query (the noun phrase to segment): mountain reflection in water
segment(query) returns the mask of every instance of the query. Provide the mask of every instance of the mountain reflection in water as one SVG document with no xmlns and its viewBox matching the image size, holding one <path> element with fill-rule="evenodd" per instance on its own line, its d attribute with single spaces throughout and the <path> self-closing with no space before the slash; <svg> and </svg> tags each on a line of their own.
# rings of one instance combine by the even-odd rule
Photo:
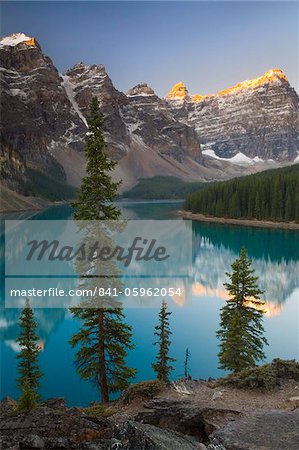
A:
<svg viewBox="0 0 299 450">
<path fill-rule="evenodd" d="M 230 265 L 238 256 L 242 246 L 246 247 L 259 280 L 260 288 L 265 291 L 263 297 L 266 312 L 265 323 L 266 334 L 270 344 L 266 349 L 267 360 L 276 357 L 289 358 L 298 357 L 299 246 L 299 232 L 292 230 L 281 230 L 232 226 L 185 221 L 185 227 L 192 227 L 192 241 L 193 251 L 192 264 L 184 270 L 188 277 L 182 278 L 150 278 L 125 280 L 127 287 L 171 287 L 180 288 L 182 295 L 176 295 L 169 299 L 169 304 L 172 311 L 172 353 L 177 360 L 173 377 L 182 376 L 183 358 L 186 347 L 190 348 L 192 373 L 196 377 L 220 376 L 223 372 L 217 368 L 218 343 L 215 334 L 219 324 L 219 310 L 228 298 L 228 294 L 223 285 L 227 280 L 225 273 L 231 270 Z M 67 342 L 71 335 L 79 327 L 79 322 L 72 319 L 68 309 L 54 308 L 37 308 L 35 312 L 40 339 L 42 368 L 45 373 L 44 396 L 59 395 L 66 395 L 70 404 L 86 404 L 96 398 L 94 388 L 84 383 L 77 389 L 79 381 L 73 366 L 73 354 Z M 129 358 L 133 367 L 138 367 L 138 380 L 153 378 L 153 374 L 150 365 L 154 355 L 153 340 L 153 331 L 157 318 L 157 308 L 160 304 L 161 298 L 136 298 L 127 300 L 126 318 L 133 327 L 136 349 L 130 353 Z M 3 367 L 8 367 L 2 387 L 3 395 L 16 395 L 15 376 L 16 367 L 15 354 L 19 349 L 16 341 L 19 331 L 18 324 L 20 309 L 4 309 L 4 293 L 2 281 L 1 286 L 0 332 Z M 132 219 L 150 219 L 181 220 L 174 214 L 182 205 L 177 202 L 123 203 L 121 205 L 124 218 Z M 66 219 L 71 217 L 71 209 L 66 205 L 60 205 L 30 216 L 30 220 L 51 219 Z M 55 362 L 57 358 L 63 364 L 64 370 L 59 385 L 57 382 Z M 2 221 L 1 244 L 1 269 L 4 270 L 3 251 L 3 223 Z M 15 215 L 8 217 L 12 219 L 26 218 L 26 213 Z M 51 306 L 51 298 L 45 298 L 45 305 Z M 21 236 L 18 245 L 24 245 L 25 240 Z"/>
</svg>

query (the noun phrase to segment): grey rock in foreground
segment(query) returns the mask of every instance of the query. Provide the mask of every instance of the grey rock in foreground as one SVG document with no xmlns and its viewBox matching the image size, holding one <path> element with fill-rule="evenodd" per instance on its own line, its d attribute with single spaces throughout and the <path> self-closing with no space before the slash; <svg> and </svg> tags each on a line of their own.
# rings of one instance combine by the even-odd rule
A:
<svg viewBox="0 0 299 450">
<path fill-rule="evenodd" d="M 88 411 L 77 408 L 67 408 L 63 398 L 51 399 L 35 410 L 28 413 L 16 412 L 16 402 L 7 397 L 1 404 L 0 438 L 0 448 L 4 450 L 37 449 L 110 450 L 271 450 L 297 450 L 299 439 L 299 408 L 292 411 L 282 410 L 256 410 L 244 412 L 229 409 L 192 404 L 189 400 L 156 398 L 140 405 L 140 411 L 132 417 L 122 410 L 108 418 L 91 415 Z"/>
<path fill-rule="evenodd" d="M 29 413 L 18 413 L 14 411 L 15 404 L 10 399 L 6 399 L 1 405 L 1 415 L 0 432 L 1 438 L 0 445 L 2 450 L 33 449 L 63 449 L 96 450 L 100 449 L 111 450 L 203 450 L 201 444 L 191 437 L 167 430 L 160 429 L 154 426 L 140 423 L 131 420 L 121 421 L 116 425 L 111 419 L 89 416 L 78 408 L 66 408 L 62 399 L 52 399 L 43 406 Z"/>
<path fill-rule="evenodd" d="M 213 445 L 208 448 L 216 449 L 218 445 L 223 448 L 231 450 L 298 450 L 299 444 L 299 409 L 291 412 L 285 411 L 269 411 L 260 413 L 256 413 L 252 415 L 228 424 L 223 428 L 214 432 L 210 437 Z"/>
<path fill-rule="evenodd" d="M 203 448 L 200 443 L 197 442 L 193 439 L 167 430 L 163 430 L 151 425 L 143 424 L 133 421 L 129 421 L 120 432 L 123 434 L 122 445 L 118 448 L 129 450 L 196 450 L 200 450 Z"/>
<path fill-rule="evenodd" d="M 144 406 L 149 410 L 140 412 L 135 417 L 136 420 L 162 428 L 166 428 L 185 435 L 194 436 L 199 441 L 206 441 L 211 433 L 230 422 L 239 418 L 241 413 L 239 411 L 222 408 L 213 408 L 193 404 L 189 401 L 183 400 L 178 401 L 169 399 L 154 399 L 148 402 Z"/>
</svg>

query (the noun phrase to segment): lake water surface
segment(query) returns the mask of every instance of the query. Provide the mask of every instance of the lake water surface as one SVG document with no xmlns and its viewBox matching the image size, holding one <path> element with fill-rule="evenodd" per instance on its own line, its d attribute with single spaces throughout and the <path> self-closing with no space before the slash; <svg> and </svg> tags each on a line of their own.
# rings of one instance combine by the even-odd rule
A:
<svg viewBox="0 0 299 450">
<path fill-rule="evenodd" d="M 230 265 L 237 257 L 241 248 L 244 244 L 259 278 L 260 286 L 264 291 L 267 312 L 264 324 L 269 345 L 266 349 L 267 362 L 276 357 L 287 359 L 298 359 L 299 281 L 299 231 L 230 226 L 186 221 L 186 226 L 192 226 L 193 240 L 193 262 L 188 269 L 189 277 L 175 281 L 184 294 L 179 298 L 173 298 L 171 305 L 172 314 L 171 318 L 172 340 L 171 355 L 176 358 L 175 369 L 172 375 L 173 379 L 183 376 L 184 351 L 188 347 L 191 354 L 190 367 L 192 375 L 195 379 L 221 376 L 224 372 L 218 369 L 216 332 L 219 324 L 219 311 L 228 296 L 222 284 L 226 281 L 225 272 L 230 270 Z M 79 322 L 73 319 L 67 309 L 39 309 L 35 311 L 38 324 L 38 331 L 43 349 L 40 355 L 41 368 L 44 374 L 41 391 L 42 397 L 65 396 L 69 405 L 86 405 L 98 398 L 98 390 L 88 382 L 80 380 L 74 366 L 74 352 L 68 344 L 69 339 L 78 328 Z M 151 367 L 155 354 L 153 331 L 157 320 L 158 309 L 154 307 L 138 307 L 125 309 L 127 322 L 133 326 L 135 347 L 129 354 L 129 363 L 138 369 L 137 381 L 151 379 L 155 376 Z M 19 396 L 16 384 L 16 363 L 19 309 L 0 309 L 1 362 L 1 397 L 8 395 L 14 397 Z M 128 203 L 122 202 L 121 206 L 124 217 L 131 219 L 165 219 L 181 220 L 176 217 L 175 212 L 180 206 L 180 202 L 142 202 Z M 22 213 L 2 215 L 2 219 L 24 219 L 30 216 L 30 220 L 69 219 L 72 212 L 68 206 L 62 205 L 37 213 Z M 1 265 L 3 271 L 3 251 Z M 2 306 L 4 301 L 2 290 Z"/>
</svg>

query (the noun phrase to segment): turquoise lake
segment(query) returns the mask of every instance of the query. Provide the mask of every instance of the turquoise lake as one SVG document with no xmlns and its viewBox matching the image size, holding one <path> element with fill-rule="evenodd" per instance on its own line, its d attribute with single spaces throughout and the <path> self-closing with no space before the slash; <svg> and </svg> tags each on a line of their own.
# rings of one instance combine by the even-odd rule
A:
<svg viewBox="0 0 299 450">
<path fill-rule="evenodd" d="M 246 247 L 258 277 L 260 286 L 265 291 L 264 296 L 267 313 L 264 320 L 264 324 L 269 345 L 265 350 L 268 362 L 275 358 L 298 359 L 299 341 L 298 327 L 299 315 L 299 231 L 243 227 L 185 221 L 187 226 L 192 226 L 193 261 L 188 270 L 189 277 L 176 281 L 184 294 L 179 298 L 173 298 L 170 306 L 172 313 L 171 318 L 172 339 L 171 356 L 176 357 L 175 369 L 172 374 L 173 380 L 182 377 L 185 350 L 188 346 L 191 355 L 190 366 L 192 376 L 196 379 L 222 376 L 224 372 L 218 369 L 216 332 L 219 324 L 219 311 L 228 296 L 222 284 L 226 281 L 225 271 L 230 271 L 230 265 L 237 257 L 242 246 Z M 61 396 L 66 398 L 69 405 L 86 405 L 98 399 L 98 389 L 88 382 L 80 380 L 74 365 L 74 352 L 68 344 L 69 339 L 78 328 L 79 322 L 73 319 L 67 309 L 37 309 L 35 313 L 38 324 L 38 331 L 43 349 L 40 353 L 40 363 L 43 374 L 41 393 L 44 398 Z M 151 379 L 155 376 L 151 367 L 155 354 L 153 331 L 157 321 L 158 309 L 154 307 L 125 309 L 127 322 L 133 327 L 135 349 L 131 351 L 128 357 L 129 364 L 138 369 L 137 381 Z M 17 352 L 18 320 L 20 311 L 16 309 L 6 309 L 2 307 L 0 311 L 1 361 L 1 397 L 8 395 L 14 397 L 19 395 L 16 385 Z M 180 208 L 180 202 L 121 202 L 123 217 L 130 219 L 156 219 L 179 220 L 174 212 Z M 20 213 L 1 215 L 1 219 L 22 219 L 41 220 L 70 218 L 71 210 L 66 204 L 37 213 Z M 2 276 L 1 301 L 4 305 L 3 282 Z M 0 269 L 4 270 L 3 251 Z"/>
</svg>

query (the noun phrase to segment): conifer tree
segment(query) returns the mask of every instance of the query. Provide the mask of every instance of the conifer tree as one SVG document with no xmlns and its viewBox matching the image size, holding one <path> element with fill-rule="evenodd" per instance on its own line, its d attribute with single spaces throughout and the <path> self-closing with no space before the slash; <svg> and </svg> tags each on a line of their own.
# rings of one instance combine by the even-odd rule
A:
<svg viewBox="0 0 299 450">
<path fill-rule="evenodd" d="M 96 295 L 89 300 L 93 306 L 100 305 L 100 307 L 82 307 L 70 309 L 74 316 L 80 319 L 82 323 L 79 331 L 73 335 L 70 341 L 72 347 L 79 347 L 76 356 L 77 370 L 81 377 L 96 383 L 100 390 L 102 402 L 109 402 L 109 393 L 123 390 L 128 386 L 129 380 L 135 376 L 136 370 L 128 367 L 126 363 L 127 350 L 133 348 L 131 327 L 124 323 L 124 315 L 121 306 L 107 306 L 111 299 L 109 295 L 100 297 Z M 87 163 L 86 170 L 87 174 L 82 181 L 77 200 L 72 203 L 74 210 L 73 216 L 77 220 L 115 220 L 119 218 L 121 212 L 111 203 L 115 198 L 119 184 L 112 181 L 111 173 L 116 163 L 110 160 L 105 153 L 105 144 L 103 134 L 103 117 L 100 111 L 97 99 L 93 97 L 91 105 L 85 151 Z M 108 277 L 99 279 L 99 278 L 87 276 L 81 279 L 81 286 L 88 288 L 101 287 L 106 291 L 120 288 L 119 279 L 114 280 Z M 84 271 L 80 267 L 80 273 L 90 273 L 90 269 L 96 271 L 96 263 L 92 262 L 90 267 L 85 267 Z M 116 274 L 117 270 L 112 260 L 110 269 L 110 273 Z M 95 226 L 95 241 L 97 236 L 97 230 L 100 226 Z"/>
<path fill-rule="evenodd" d="M 279 169 L 275 169 L 218 183 L 209 183 L 197 192 L 193 193 L 187 197 L 184 208 L 196 213 L 218 216 L 248 219 L 268 220 L 277 221 L 298 221 L 299 170 L 299 164 Z"/>
<path fill-rule="evenodd" d="M 258 277 L 254 276 L 254 271 L 251 267 L 252 262 L 248 257 L 244 246 L 240 253 L 240 257 L 232 265 L 232 273 L 226 273 L 230 280 L 229 282 L 224 284 L 230 296 L 230 298 L 221 310 L 220 319 L 220 328 L 216 335 L 220 340 L 220 350 L 219 354 L 220 368 L 227 369 L 236 372 L 256 365 L 256 362 L 264 359 L 263 346 L 268 343 L 264 336 L 263 319 L 264 311 L 263 307 L 264 303 L 259 296 L 264 293 L 259 289 L 257 282 Z"/>
<path fill-rule="evenodd" d="M 173 362 L 176 360 L 169 356 L 169 349 L 171 344 L 170 337 L 171 333 L 169 323 L 169 317 L 172 313 L 167 310 L 167 303 L 163 300 L 159 314 L 159 322 L 155 329 L 156 330 L 154 334 L 157 336 L 158 340 L 153 344 L 158 346 L 158 352 L 156 358 L 156 362 L 152 366 L 157 375 L 157 379 L 163 382 L 169 382 L 169 375 L 173 368 L 169 363 Z"/>
<path fill-rule="evenodd" d="M 38 389 L 40 384 L 39 381 L 42 375 L 38 365 L 39 351 L 37 344 L 39 339 L 38 335 L 36 333 L 36 324 L 33 312 L 29 305 L 29 301 L 26 299 L 25 306 L 20 317 L 20 324 L 21 332 L 17 340 L 20 346 L 21 350 L 17 357 L 19 359 L 18 366 L 19 377 L 18 380 L 18 385 L 22 393 L 19 402 L 18 406 L 20 410 L 30 410 L 36 407 L 39 399 Z"/>
<path fill-rule="evenodd" d="M 190 378 L 189 365 L 190 353 L 188 348 L 187 347 L 185 352 L 184 369 L 184 376 L 185 380 L 189 379 Z"/>
<path fill-rule="evenodd" d="M 90 115 L 88 121 L 88 131 L 86 134 L 85 154 L 86 158 L 86 175 L 82 180 L 77 200 L 71 203 L 74 209 L 73 218 L 80 220 L 92 220 L 107 219 L 114 220 L 119 218 L 120 212 L 114 205 L 109 203 L 114 201 L 117 194 L 117 190 L 121 182 L 112 182 L 111 173 L 117 163 L 108 158 L 105 152 L 105 143 L 103 133 L 103 116 L 100 111 L 97 98 L 93 97 L 91 102 Z"/>
</svg>

